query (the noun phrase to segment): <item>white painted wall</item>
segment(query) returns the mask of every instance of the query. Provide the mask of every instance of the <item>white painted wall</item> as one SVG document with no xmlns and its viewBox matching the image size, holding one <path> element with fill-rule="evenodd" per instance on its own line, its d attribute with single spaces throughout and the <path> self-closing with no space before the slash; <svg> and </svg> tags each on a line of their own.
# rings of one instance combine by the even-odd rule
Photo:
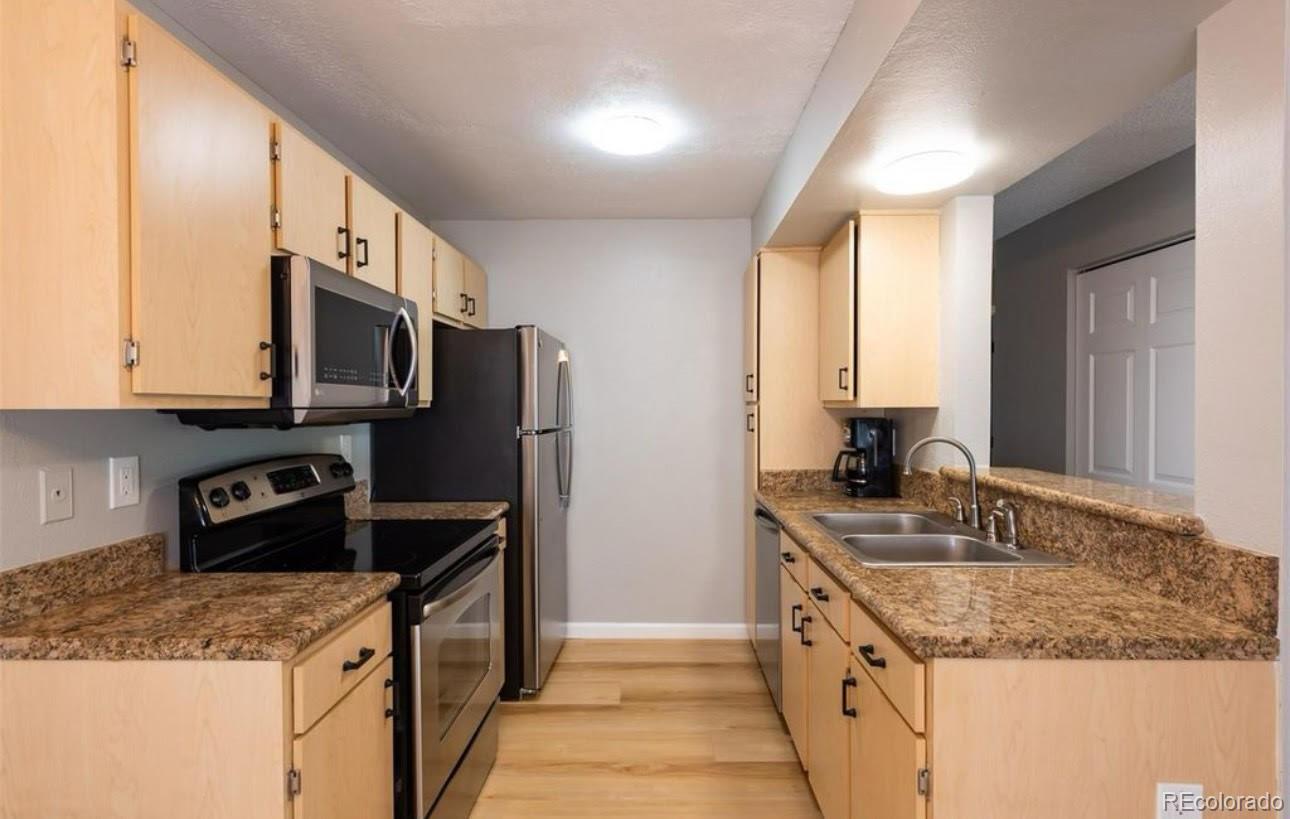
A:
<svg viewBox="0 0 1290 819">
<path fill-rule="evenodd" d="M 1285 432 L 1286 116 L 1285 3 L 1281 0 L 1235 0 L 1206 20 L 1198 29 L 1196 231 L 1196 509 L 1218 538 L 1275 555 L 1283 551 L 1283 500 L 1286 488 Z"/>
<path fill-rule="evenodd" d="M 742 634 L 742 486 L 738 478 L 742 457 L 742 399 L 729 385 L 742 368 L 742 274 L 749 256 L 749 220 L 596 220 L 548 221 L 439 222 L 433 228 L 480 262 L 489 274 L 490 320 L 494 327 L 534 322 L 566 341 L 572 351 L 576 428 L 575 493 L 569 513 L 570 618 L 576 633 L 606 633 L 588 624 L 669 624 L 665 630 L 616 625 L 608 633 L 673 633 Z M 677 624 L 704 624 L 697 631 Z"/>
<path fill-rule="evenodd" d="M 166 533 L 172 566 L 177 566 L 178 478 L 229 464 L 273 455 L 309 452 L 340 452 L 340 434 L 351 434 L 357 477 L 369 476 L 367 425 L 296 430 L 233 430 L 210 432 L 182 425 L 172 417 L 148 411 L 101 411 L 12 411 L 0 413 L 0 570 L 48 559 L 153 532 Z M 71 466 L 73 474 L 74 518 L 42 526 L 39 520 L 38 470 L 47 466 Z M 108 510 L 108 457 L 140 456 L 141 504 L 116 510 Z"/>
<path fill-rule="evenodd" d="M 750 250 L 757 250 L 766 245 L 868 87 L 882 62 L 913 14 L 921 0 L 857 0 L 820 75 L 752 217 Z"/>
<path fill-rule="evenodd" d="M 940 228 L 941 277 L 940 330 L 940 407 L 932 410 L 892 410 L 887 414 L 895 419 L 898 432 L 898 459 L 903 463 L 907 448 L 920 438 L 933 435 L 957 438 L 968 446 L 980 466 L 988 466 L 990 454 L 991 370 L 991 307 L 993 236 L 993 196 L 964 196 L 953 199 L 941 209 Z M 965 465 L 962 456 L 949 446 L 934 445 L 919 452 L 914 460 L 917 467 L 932 469 L 946 464 Z"/>
</svg>

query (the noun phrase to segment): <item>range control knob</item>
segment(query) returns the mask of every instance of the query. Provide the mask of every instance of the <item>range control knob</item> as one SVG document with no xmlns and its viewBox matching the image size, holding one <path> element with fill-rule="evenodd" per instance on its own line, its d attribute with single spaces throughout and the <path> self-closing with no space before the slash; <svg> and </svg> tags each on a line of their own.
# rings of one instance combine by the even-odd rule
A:
<svg viewBox="0 0 1290 819">
<path fill-rule="evenodd" d="M 218 487 L 209 491 L 208 500 L 211 505 L 218 509 L 226 507 L 229 503 L 229 495 L 225 489 Z"/>
<path fill-rule="evenodd" d="M 344 461 L 337 461 L 330 465 L 329 470 L 332 476 L 338 478 L 351 476 L 354 472 L 352 465 Z"/>
<path fill-rule="evenodd" d="M 250 497 L 251 493 L 250 489 L 246 483 L 242 481 L 237 481 L 231 485 L 230 490 L 233 498 L 239 501 L 245 501 Z"/>
</svg>

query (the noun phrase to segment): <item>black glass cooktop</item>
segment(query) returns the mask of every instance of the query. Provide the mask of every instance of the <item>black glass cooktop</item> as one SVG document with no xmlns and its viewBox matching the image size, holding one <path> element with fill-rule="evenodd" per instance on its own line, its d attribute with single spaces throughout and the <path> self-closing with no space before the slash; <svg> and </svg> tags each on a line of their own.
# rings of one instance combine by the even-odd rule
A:
<svg viewBox="0 0 1290 819">
<path fill-rule="evenodd" d="M 418 590 L 427 586 L 447 570 L 491 539 L 496 531 L 496 520 L 378 520 L 374 521 L 354 521 L 331 526 L 271 551 L 219 568 L 222 571 L 271 572 L 392 572 L 402 576 L 401 589 Z"/>
</svg>

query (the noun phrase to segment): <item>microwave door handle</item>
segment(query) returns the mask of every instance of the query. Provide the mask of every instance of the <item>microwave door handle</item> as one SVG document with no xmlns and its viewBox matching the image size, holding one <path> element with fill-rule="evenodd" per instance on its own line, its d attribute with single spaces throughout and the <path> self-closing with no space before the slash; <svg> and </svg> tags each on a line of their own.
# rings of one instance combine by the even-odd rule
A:
<svg viewBox="0 0 1290 819">
<path fill-rule="evenodd" d="M 410 357 L 407 376 L 399 391 L 400 395 L 405 398 L 414 382 L 418 367 L 418 337 L 414 322 L 404 306 L 399 308 L 398 315 L 403 321 L 407 330 L 410 347 Z"/>
<path fill-rule="evenodd" d="M 386 372 L 388 378 L 393 381 L 396 390 L 400 396 L 405 397 L 410 389 L 416 372 L 417 362 L 417 339 L 411 318 L 405 307 L 400 307 L 397 311 L 387 334 L 385 348 Z M 411 345 L 411 350 L 409 371 L 405 380 L 400 380 L 398 374 L 394 372 L 393 353 L 394 340 L 400 323 L 405 324 Z"/>
</svg>

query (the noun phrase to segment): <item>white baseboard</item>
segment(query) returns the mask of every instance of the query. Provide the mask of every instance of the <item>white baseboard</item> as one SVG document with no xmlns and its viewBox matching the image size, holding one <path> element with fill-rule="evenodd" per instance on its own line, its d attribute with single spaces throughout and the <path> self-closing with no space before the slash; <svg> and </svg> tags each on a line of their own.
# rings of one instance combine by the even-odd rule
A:
<svg viewBox="0 0 1290 819">
<path fill-rule="evenodd" d="M 724 640 L 747 639 L 747 631 L 744 623 L 639 623 L 583 622 L 567 624 L 567 637 L 577 639 L 701 639 Z"/>
</svg>

